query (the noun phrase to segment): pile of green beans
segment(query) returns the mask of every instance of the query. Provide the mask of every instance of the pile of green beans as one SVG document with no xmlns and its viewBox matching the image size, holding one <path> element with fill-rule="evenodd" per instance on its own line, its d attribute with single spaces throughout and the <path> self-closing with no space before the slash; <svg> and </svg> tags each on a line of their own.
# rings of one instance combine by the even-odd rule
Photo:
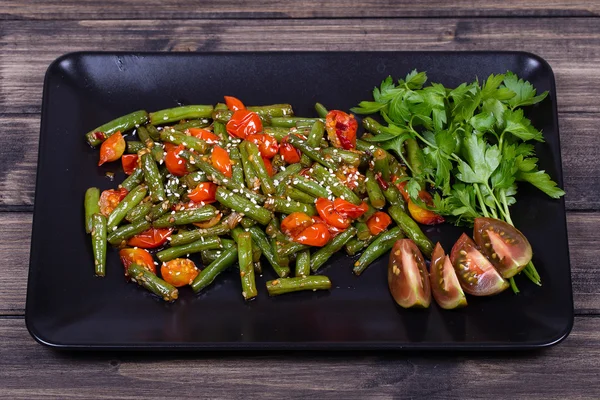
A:
<svg viewBox="0 0 600 400">
<path fill-rule="evenodd" d="M 247 301 L 260 295 L 256 280 L 263 274 L 263 266 L 269 265 L 277 278 L 266 282 L 267 293 L 272 296 L 299 291 L 329 290 L 332 282 L 320 273 L 334 254 L 344 249 L 349 256 L 356 256 L 352 271 L 358 276 L 378 258 L 388 253 L 395 241 L 404 237 L 412 238 L 425 255 L 432 253 L 432 243 L 408 214 L 404 200 L 396 186 L 380 183 L 405 174 L 401 164 L 393 155 L 375 145 L 358 139 L 354 149 L 335 148 L 328 138 L 326 122 L 328 111 L 320 102 L 315 105 L 316 117 L 296 117 L 290 104 L 246 107 L 258 115 L 263 125 L 262 134 L 270 135 L 281 145 L 284 140 L 298 151 L 300 162 L 287 164 L 282 154 L 275 155 L 269 164 L 261 155 L 261 147 L 253 141 L 235 138 L 228 133 L 228 125 L 235 113 L 219 102 L 216 106 L 206 105 L 181 106 L 149 113 L 142 110 L 120 117 L 88 132 L 84 137 L 90 146 L 96 147 L 118 131 L 126 137 L 126 153 L 137 154 L 137 167 L 118 185 L 124 196 L 111 207 L 106 208 L 100 188 L 90 187 L 84 195 L 85 230 L 91 237 L 95 273 L 99 278 L 122 269 L 106 264 L 108 244 L 118 248 L 132 247 L 128 243 L 134 236 L 157 229 L 166 229 L 171 232 L 167 242 L 158 248 L 149 250 L 155 265 L 181 258 L 198 257 L 204 266 L 189 285 L 195 293 L 201 293 L 218 279 L 220 274 L 238 265 L 242 298 Z M 323 247 L 315 247 L 297 242 L 281 231 L 280 223 L 288 214 L 301 213 L 314 218 L 320 217 L 315 205 L 318 198 L 341 198 L 356 205 L 366 205 L 368 211 L 345 229 L 336 231 Z M 175 301 L 179 295 L 178 289 L 135 261 L 125 269 L 129 278 L 166 301 Z M 204 181 L 216 184 L 214 203 L 210 204 L 193 204 L 187 195 Z M 182 176 L 173 176 L 167 168 L 165 145 L 169 143 L 183 148 L 177 155 L 188 171 Z M 372 235 L 366 220 L 378 210 L 388 211 L 394 223 L 377 235 Z M 210 158 L 216 144 L 228 152 L 231 163 L 231 176 Z M 219 138 L 218 144 L 190 135 L 191 128 L 207 129 Z M 380 127 L 376 121 L 365 119 L 364 127 L 375 134 Z"/>
</svg>

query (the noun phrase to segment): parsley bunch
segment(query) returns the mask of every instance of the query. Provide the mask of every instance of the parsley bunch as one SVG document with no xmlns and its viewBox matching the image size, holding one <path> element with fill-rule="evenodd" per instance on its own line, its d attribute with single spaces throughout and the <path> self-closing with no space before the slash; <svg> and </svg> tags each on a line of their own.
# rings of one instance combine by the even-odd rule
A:
<svg viewBox="0 0 600 400">
<path fill-rule="evenodd" d="M 539 169 L 533 142 L 544 142 L 543 135 L 524 114 L 522 107 L 538 103 L 545 99 L 548 92 L 537 95 L 534 86 L 510 72 L 489 76 L 485 82 L 463 83 L 455 88 L 447 88 L 438 82 L 427 85 L 427 73 L 414 71 L 396 82 L 390 76 L 373 90 L 373 101 L 362 101 L 352 111 L 358 114 L 373 114 L 379 112 L 388 125 L 384 126 L 367 117 L 364 121 L 365 126 L 375 126 L 374 135 L 362 138 L 395 153 L 411 172 L 406 188 L 411 198 L 420 206 L 427 207 L 418 199 L 418 192 L 428 185 L 435 188 L 433 211 L 443 215 L 456 224 L 471 225 L 476 217 L 483 216 L 501 219 L 513 225 L 509 207 L 516 202 L 517 182 L 528 182 L 554 199 L 565 195 L 545 171 Z M 541 284 L 540 277 L 531 262 L 523 271 L 535 284 Z M 518 291 L 512 278 L 513 291 Z M 422 146 L 411 145 L 417 142 Z"/>
</svg>

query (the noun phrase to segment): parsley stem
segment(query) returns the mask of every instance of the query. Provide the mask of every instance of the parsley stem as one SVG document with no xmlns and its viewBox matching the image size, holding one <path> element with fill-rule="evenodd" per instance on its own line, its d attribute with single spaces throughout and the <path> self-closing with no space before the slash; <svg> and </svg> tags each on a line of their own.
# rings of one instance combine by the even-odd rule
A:
<svg viewBox="0 0 600 400">
<path fill-rule="evenodd" d="M 512 290 L 513 290 L 514 294 L 518 294 L 520 292 L 515 282 L 514 277 L 511 277 L 509 280 L 510 285 Z"/>
<path fill-rule="evenodd" d="M 500 212 L 500 213 L 507 221 L 510 220 L 510 217 L 506 212 L 503 207 L 500 203 L 487 182 L 486 181 L 485 186 L 486 188 L 489 192 Z"/>
<path fill-rule="evenodd" d="M 490 216 L 488 212 L 487 208 L 483 199 L 483 197 L 480 189 L 478 184 L 474 184 L 474 185 L 476 192 L 477 197 L 480 204 L 480 206 L 485 217 L 489 217 Z"/>
<path fill-rule="evenodd" d="M 508 204 L 505 191 L 503 188 L 500 192 L 501 200 L 504 206 L 505 214 L 504 214 L 508 223 L 514 226 L 514 223 L 513 223 L 511 218 Z"/>
</svg>

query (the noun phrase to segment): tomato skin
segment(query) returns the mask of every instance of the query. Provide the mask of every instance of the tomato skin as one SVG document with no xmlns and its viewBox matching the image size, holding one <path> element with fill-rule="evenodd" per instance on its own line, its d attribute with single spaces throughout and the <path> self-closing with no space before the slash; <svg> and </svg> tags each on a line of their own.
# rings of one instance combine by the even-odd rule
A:
<svg viewBox="0 0 600 400">
<path fill-rule="evenodd" d="M 131 175 L 136 168 L 137 167 L 138 159 L 139 158 L 137 154 L 124 154 L 121 158 L 123 170 L 124 170 L 125 174 L 130 175 Z"/>
<path fill-rule="evenodd" d="M 218 186 L 211 182 L 200 182 L 198 186 L 189 193 L 188 194 L 188 198 L 193 201 L 198 203 L 202 202 L 206 204 L 214 203 L 216 201 L 215 197 L 217 188 Z"/>
<path fill-rule="evenodd" d="M 340 147 L 348 150 L 356 147 L 356 134 L 358 125 L 354 115 L 345 113 L 345 112 L 338 110 L 331 110 L 326 116 L 326 120 L 325 124 L 329 139 L 335 147 Z"/>
<path fill-rule="evenodd" d="M 270 159 L 266 158 L 261 156 L 262 159 L 266 169 L 267 173 L 270 177 L 273 177 L 275 174 L 275 170 L 274 172 L 273 166 Z"/>
<path fill-rule="evenodd" d="M 444 222 L 445 220 L 442 216 L 428 209 L 421 207 L 413 202 L 405 188 L 407 182 L 403 181 L 396 185 L 404 198 L 408 205 L 408 210 L 412 218 L 418 223 L 426 225 L 436 225 Z M 421 190 L 418 194 L 419 199 L 428 206 L 433 206 L 433 200 L 430 194 L 426 190 Z M 393 181 L 396 179 L 393 176 Z"/>
<path fill-rule="evenodd" d="M 474 236 L 475 242 L 501 275 L 506 279 L 510 278 L 522 271 L 531 260 L 532 256 L 532 248 L 525 236 L 519 230 L 507 223 L 497 219 L 480 217 L 475 219 L 474 224 Z"/>
<path fill-rule="evenodd" d="M 415 243 L 409 239 L 401 239 L 395 243 L 390 254 L 390 258 L 388 266 L 388 284 L 391 294 L 398 305 L 405 308 L 415 307 L 422 308 L 428 308 L 431 302 L 431 293 L 430 282 L 424 258 Z"/>
<path fill-rule="evenodd" d="M 276 140 L 273 136 L 266 134 L 249 134 L 245 139 L 257 145 L 260 153 L 263 158 L 273 158 L 277 153 L 279 149 L 279 146 Z"/>
<path fill-rule="evenodd" d="M 285 136 L 282 141 L 279 147 L 279 153 L 288 164 L 292 164 L 300 162 L 301 158 L 301 152 L 289 143 L 288 142 L 288 136 Z"/>
<path fill-rule="evenodd" d="M 350 224 L 350 219 L 343 216 L 334 209 L 334 203 L 328 199 L 324 198 L 318 198 L 315 204 L 318 213 L 321 218 L 329 225 L 338 228 L 342 229 L 346 229 Z"/>
<path fill-rule="evenodd" d="M 123 263 L 125 272 L 125 276 L 128 276 L 127 271 L 128 267 L 133 263 L 138 265 L 155 274 L 156 274 L 156 267 L 153 259 L 150 253 L 143 249 L 128 248 L 124 248 L 119 251 L 119 255 L 122 263 Z"/>
<path fill-rule="evenodd" d="M 169 172 L 173 175 L 179 177 L 183 176 L 188 173 L 187 167 L 184 159 L 179 156 L 179 153 L 183 150 L 185 150 L 185 146 L 179 145 L 175 147 L 173 146 L 165 146 L 166 152 L 165 160 L 165 164 Z"/>
<path fill-rule="evenodd" d="M 440 307 L 444 309 L 453 309 L 463 307 L 467 305 L 467 301 L 449 256 L 445 255 L 443 248 L 438 242 L 434 249 L 431 257 L 430 274 L 430 281 L 433 297 Z"/>
<path fill-rule="evenodd" d="M 330 241 L 331 235 L 326 224 L 320 223 L 316 223 L 301 231 L 298 235 L 294 237 L 294 241 L 299 243 L 317 247 L 321 247 L 325 245 Z"/>
<path fill-rule="evenodd" d="M 117 161 L 123 154 L 125 150 L 126 144 L 124 138 L 120 132 L 116 132 L 105 140 L 101 145 L 100 150 L 100 157 L 98 167 L 107 162 Z"/>
<path fill-rule="evenodd" d="M 367 203 L 363 202 L 358 206 L 341 198 L 336 198 L 333 203 L 334 210 L 341 215 L 349 218 L 356 219 L 362 216 L 369 209 Z"/>
<path fill-rule="evenodd" d="M 229 110 L 234 111 L 241 110 L 245 110 L 246 108 L 244 104 L 240 100 L 235 97 L 231 96 L 224 96 L 225 102 Z"/>
<path fill-rule="evenodd" d="M 212 165 L 229 178 L 233 177 L 232 176 L 232 163 L 228 153 L 222 147 L 218 146 L 214 146 L 212 151 L 211 158 Z"/>
<path fill-rule="evenodd" d="M 293 212 L 281 221 L 280 230 L 285 234 L 294 237 L 302 231 L 307 227 L 313 224 L 313 219 L 306 214 L 301 212 Z"/>
<path fill-rule="evenodd" d="M 205 129 L 199 128 L 188 128 L 188 133 L 189 131 L 190 135 L 203 140 L 205 141 L 209 144 L 214 144 L 219 143 L 220 139 L 217 135 Z"/>
<path fill-rule="evenodd" d="M 120 188 L 115 190 L 111 189 L 102 191 L 99 201 L 100 211 L 103 215 L 107 217 L 111 214 L 114 209 L 125 197 L 128 193 L 128 190 L 124 188 Z"/>
<path fill-rule="evenodd" d="M 173 232 L 173 228 L 151 228 L 143 232 L 130 238 L 127 242 L 128 246 L 139 247 L 145 249 L 157 248 L 165 244 Z"/>
<path fill-rule="evenodd" d="M 371 234 L 373 235 L 377 235 L 382 232 L 385 231 L 392 221 L 389 215 L 384 212 L 378 211 L 369 218 L 366 223 L 368 227 Z"/>
<path fill-rule="evenodd" d="M 183 258 L 177 258 L 164 263 L 161 265 L 161 273 L 162 279 L 174 286 L 179 287 L 191 284 L 199 273 L 198 269 L 195 265 L 193 261 Z"/>
<path fill-rule="evenodd" d="M 234 137 L 244 139 L 249 135 L 258 133 L 263 130 L 262 122 L 257 113 L 246 110 L 236 110 L 226 125 L 227 132 Z"/>
</svg>

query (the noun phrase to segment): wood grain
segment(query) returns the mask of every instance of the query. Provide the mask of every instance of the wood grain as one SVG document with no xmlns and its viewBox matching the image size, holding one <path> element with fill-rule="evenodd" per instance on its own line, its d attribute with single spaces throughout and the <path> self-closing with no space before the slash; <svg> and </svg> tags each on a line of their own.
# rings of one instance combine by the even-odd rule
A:
<svg viewBox="0 0 600 400">
<path fill-rule="evenodd" d="M 148 399 L 163 399 L 175 395 L 179 398 L 270 398 L 307 399 L 426 398 L 431 400 L 457 398 L 481 399 L 498 398 L 555 399 L 590 399 L 600 397 L 600 382 L 597 378 L 600 371 L 600 317 L 577 317 L 571 335 L 561 344 L 538 352 L 506 353 L 433 353 L 429 354 L 372 352 L 368 353 L 229 353 L 225 354 L 197 353 L 70 353 L 53 351 L 34 342 L 28 334 L 22 319 L 0 319 L 0 377 L 1 397 L 10 399 L 59 398 L 87 399 L 91 398 L 132 399 L 138 396 Z"/>
<path fill-rule="evenodd" d="M 328 18 L 419 17 L 428 17 L 469 16 L 473 17 L 572 16 L 587 16 L 600 14 L 600 5 L 594 2 L 559 0 L 494 0 L 482 2 L 471 0 L 448 1 L 424 0 L 417 2 L 406 0 L 393 1 L 383 0 L 354 0 L 341 2 L 310 0 L 296 1 L 292 4 L 283 0 L 249 1 L 222 0 L 209 2 L 176 0 L 167 2 L 155 0 L 128 2 L 113 0 L 99 2 L 91 0 L 51 0 L 33 1 L 4 0 L 0 5 L 0 19 L 143 19 L 147 18 L 164 19 L 231 18 Z"/>
<path fill-rule="evenodd" d="M 583 314 L 600 313 L 600 265 L 597 261 L 600 257 L 600 248 L 597 244 L 600 240 L 600 233 L 597 229 L 600 223 L 600 213 L 579 213 L 573 212 L 568 215 L 568 231 L 574 296 L 576 313 Z M 23 315 L 24 311 L 29 257 L 31 214 L 27 213 L 6 213 L 0 213 L 0 232 L 4 232 L 0 239 L 0 253 L 4 258 L 3 268 L 0 268 L 0 282 L 10 282 L 10 286 L 5 284 L 0 292 L 0 315 Z"/>
<path fill-rule="evenodd" d="M 40 111 L 43 75 L 50 62 L 66 52 L 90 50 L 155 51 L 261 51 L 283 50 L 287 51 L 310 50 L 328 51 L 339 50 L 416 50 L 519 50 L 537 53 L 550 63 L 556 75 L 559 111 L 564 112 L 600 112 L 600 104 L 597 99 L 600 88 L 600 24 L 596 18 L 557 18 L 517 19 L 490 18 L 482 19 L 417 19 L 319 19 L 307 21 L 301 20 L 171 20 L 167 23 L 155 20 L 7 21 L 2 23 L 0 39 L 0 109 L 2 113 L 36 113 Z"/>
</svg>

